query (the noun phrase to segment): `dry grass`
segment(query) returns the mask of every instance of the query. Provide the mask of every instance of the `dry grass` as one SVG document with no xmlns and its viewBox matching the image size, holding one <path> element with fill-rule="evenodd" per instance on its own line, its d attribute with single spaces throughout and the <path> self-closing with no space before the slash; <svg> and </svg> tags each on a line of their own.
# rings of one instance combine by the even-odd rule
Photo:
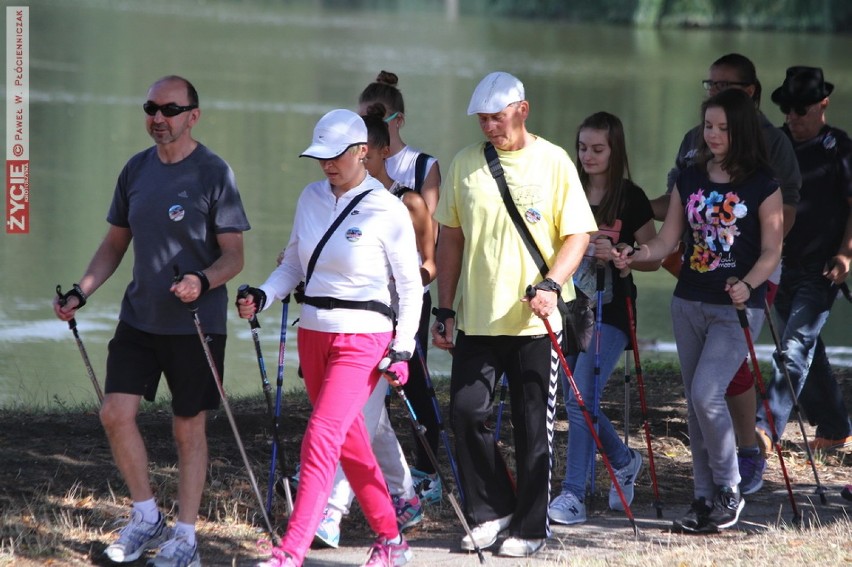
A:
<svg viewBox="0 0 852 567">
<path fill-rule="evenodd" d="M 852 481 L 852 450 L 817 454 L 817 465 L 823 486 L 831 487 L 827 506 L 812 494 L 813 474 L 797 443 L 798 426 L 791 422 L 783 454 L 805 519 L 803 529 L 790 526 L 790 509 L 777 463 L 770 465 L 765 490 L 747 499 L 749 515 L 735 529 L 716 536 L 693 537 L 669 533 L 666 526 L 686 509 L 691 498 L 691 468 L 678 378 L 669 367 L 646 370 L 646 385 L 661 498 L 665 507 L 665 520 L 656 520 L 652 506 L 653 497 L 647 471 L 639 481 L 633 508 L 642 533 L 634 538 L 622 515 L 604 510 L 609 481 L 602 465 L 598 467 L 597 505 L 585 526 L 557 527 L 544 557 L 520 563 L 489 559 L 499 565 L 610 565 L 675 566 L 793 564 L 852 565 L 852 506 L 838 497 L 839 486 Z M 110 453 L 94 410 L 30 411 L 0 411 L 0 446 L 4 447 L 0 470 L 0 565 L 87 565 L 102 563 L 101 555 L 127 511 L 126 489 L 112 464 Z M 257 556 L 254 542 L 263 532 L 257 504 L 223 413 L 211 417 L 209 427 L 211 461 L 198 529 L 206 565 L 250 565 Z M 153 483 L 160 503 L 174 516 L 176 492 L 176 468 L 167 407 L 158 407 L 140 416 L 140 424 L 148 440 Z M 231 402 L 256 475 L 264 492 L 268 458 L 268 423 L 260 396 Z M 451 507 L 446 502 L 430 509 L 426 519 L 409 534 L 413 542 L 444 549 L 454 547 L 460 532 Z M 293 458 L 310 409 L 302 395 L 287 393 L 283 431 L 300 433 L 286 436 L 286 452 Z M 343 523 L 347 546 L 365 546 L 371 533 L 357 508 Z M 604 397 L 604 409 L 620 430 L 624 382 L 614 379 Z M 404 447 L 413 447 L 403 410 L 395 402 L 391 412 Z M 630 445 L 644 451 L 637 397 L 635 392 Z M 564 474 L 564 433 L 558 432 L 554 489 Z M 839 376 L 848 396 L 852 390 L 852 372 Z M 503 439 L 510 438 L 510 414 L 504 415 Z M 446 407 L 446 384 L 438 382 L 439 393 Z M 509 462 L 513 457 L 510 442 L 504 449 Z M 565 431 L 564 415 L 559 416 L 558 429 Z M 276 502 L 278 517 L 284 512 L 280 502 Z"/>
</svg>

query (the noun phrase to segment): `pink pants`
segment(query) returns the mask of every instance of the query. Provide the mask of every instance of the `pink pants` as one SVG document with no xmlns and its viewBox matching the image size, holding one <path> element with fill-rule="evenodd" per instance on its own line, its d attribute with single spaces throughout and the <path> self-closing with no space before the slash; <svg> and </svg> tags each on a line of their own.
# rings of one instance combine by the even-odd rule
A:
<svg viewBox="0 0 852 567">
<path fill-rule="evenodd" d="M 376 369 L 392 337 L 392 333 L 344 334 L 314 331 L 300 328 L 298 332 L 298 350 L 306 389 L 313 408 L 302 443 L 300 478 L 294 509 L 280 547 L 295 558 L 301 565 L 313 539 L 332 488 L 337 462 L 341 464 L 364 514 L 374 532 L 382 537 L 395 538 L 398 534 L 396 515 L 382 474 L 371 447 L 370 437 L 365 426 L 362 408 L 381 377 Z"/>
</svg>

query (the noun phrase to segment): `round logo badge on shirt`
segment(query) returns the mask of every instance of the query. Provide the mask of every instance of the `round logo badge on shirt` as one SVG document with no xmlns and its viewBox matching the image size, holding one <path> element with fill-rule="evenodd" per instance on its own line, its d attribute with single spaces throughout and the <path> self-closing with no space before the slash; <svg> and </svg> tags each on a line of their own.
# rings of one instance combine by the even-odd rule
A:
<svg viewBox="0 0 852 567">
<path fill-rule="evenodd" d="M 346 230 L 345 235 L 346 239 L 351 242 L 356 242 L 361 238 L 362 234 L 361 229 L 357 227 L 353 227 Z"/>
<path fill-rule="evenodd" d="M 836 140 L 833 135 L 829 133 L 824 138 L 822 143 L 825 149 L 829 150 L 833 149 L 836 145 Z"/>
<path fill-rule="evenodd" d="M 185 215 L 185 211 L 182 205 L 177 204 L 170 207 L 168 211 L 169 217 L 172 221 L 177 222 L 181 221 Z"/>
<path fill-rule="evenodd" d="M 528 223 L 534 224 L 540 221 L 542 217 L 541 213 L 537 209 L 533 208 L 530 208 L 525 211 L 525 217 Z"/>
</svg>

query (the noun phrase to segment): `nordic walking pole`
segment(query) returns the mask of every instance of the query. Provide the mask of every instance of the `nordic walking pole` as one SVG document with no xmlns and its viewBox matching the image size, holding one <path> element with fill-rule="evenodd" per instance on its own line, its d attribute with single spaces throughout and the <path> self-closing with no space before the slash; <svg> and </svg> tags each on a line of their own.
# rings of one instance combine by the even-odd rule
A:
<svg viewBox="0 0 852 567">
<path fill-rule="evenodd" d="M 624 436 L 624 442 L 625 446 L 629 446 L 630 411 L 630 388 L 631 376 L 629 368 L 629 356 L 627 351 L 625 349 L 624 358 Z"/>
<path fill-rule="evenodd" d="M 506 375 L 504 372 L 501 382 L 497 415 L 495 426 L 495 442 L 499 442 L 502 425 L 502 418 L 508 387 L 508 380 Z"/>
<path fill-rule="evenodd" d="M 68 322 L 68 326 L 73 334 L 85 366 L 89 377 L 94 387 L 99 403 L 103 403 L 104 394 L 96 377 L 84 345 L 80 337 L 77 327 L 76 318 L 71 318 Z M 67 300 L 66 296 L 62 294 L 60 285 L 57 283 L 56 290 L 58 298 L 58 302 L 60 306 L 64 306 Z M 78 306 L 78 308 L 83 305 L 82 301 Z"/>
<path fill-rule="evenodd" d="M 275 480 L 275 465 L 278 460 L 281 475 L 286 479 L 285 469 L 282 452 L 279 459 L 276 451 L 280 444 L 279 433 L 276 427 L 276 420 L 272 397 L 271 388 L 262 352 L 259 336 L 260 325 L 255 314 L 248 320 L 256 353 L 263 391 L 266 402 L 268 415 L 273 424 L 272 436 L 273 435 L 272 457 L 270 468 L 266 504 L 267 515 L 272 513 L 272 499 Z M 243 299 L 249 296 L 249 286 L 244 284 L 238 287 L 237 299 Z M 287 489 L 287 506 L 288 514 L 292 512 L 292 500 Z"/>
<path fill-rule="evenodd" d="M 635 367 L 635 371 L 640 400 L 640 408 L 649 460 L 649 467 L 652 483 L 654 495 L 654 506 L 656 510 L 657 519 L 663 517 L 663 507 L 659 492 L 653 450 L 651 444 L 651 435 L 646 402 L 643 373 L 639 353 L 636 325 L 636 320 L 631 295 L 626 295 L 626 304 L 628 315 L 630 336 L 633 353 Z"/>
<path fill-rule="evenodd" d="M 786 365 L 786 357 L 782 350 L 780 339 L 772 319 L 770 305 L 766 299 L 764 305 L 765 317 L 769 327 L 776 349 L 776 354 L 778 358 L 778 363 L 781 367 L 787 383 L 789 387 L 793 402 L 793 408 L 795 412 L 803 439 L 808 460 L 811 465 L 812 470 L 817 487 L 815 493 L 819 495 L 822 504 L 827 504 L 826 494 L 826 490 L 820 481 L 813 456 L 806 433 L 800 409 L 798 398 Z"/>
<path fill-rule="evenodd" d="M 402 387 L 391 383 L 391 381 L 398 383 L 396 374 L 389 370 L 392 360 L 387 356 L 380 361 L 378 368 L 379 372 L 386 377 L 407 410 L 409 418 L 421 444 L 443 485 L 449 486 L 446 479 L 440 469 L 438 463 L 437 458 L 431 448 L 425 435 L 425 427 L 419 422 L 415 412 Z M 448 490 L 447 495 L 454 510 L 466 534 L 471 540 L 479 559 L 480 564 L 485 564 L 485 558 L 472 533 L 468 523 L 455 496 L 452 491 Z M 461 495 L 460 484 L 458 487 Z"/>
<path fill-rule="evenodd" d="M 440 435 L 446 451 L 451 469 L 459 494 L 460 499 L 464 504 L 464 495 L 462 491 L 460 479 L 456 463 L 450 445 L 448 435 L 445 428 L 437 398 L 427 365 L 422 346 L 417 338 L 415 338 L 416 353 L 421 363 L 427 388 L 432 400 L 433 408 L 435 412 L 436 420 Z"/>
<path fill-rule="evenodd" d="M 743 330 L 753 370 L 753 376 L 761 398 L 766 415 L 766 418 L 771 430 L 772 439 L 781 467 L 793 513 L 793 521 L 796 526 L 801 524 L 801 516 L 794 497 L 791 484 L 784 460 L 780 441 L 768 401 L 765 385 L 760 371 L 748 322 L 745 303 L 734 304 L 740 324 Z M 732 276 L 725 281 L 728 286 L 733 286 L 740 279 Z"/>
<path fill-rule="evenodd" d="M 594 382 L 594 392 L 592 410 L 592 419 L 596 434 L 599 430 L 598 417 L 600 401 L 601 367 L 601 362 L 600 358 L 602 345 L 602 316 L 606 263 L 598 259 L 596 263 L 596 302 L 595 325 Z M 596 466 L 595 447 L 593 444 L 590 448 L 592 455 L 590 462 L 590 508 L 595 496 L 596 472 Z"/>
<path fill-rule="evenodd" d="M 633 527 L 634 535 L 639 535 L 638 527 L 629 505 L 618 482 L 611 464 L 604 450 L 600 439 L 593 425 L 592 419 L 574 379 L 560 346 L 559 340 L 553 331 L 550 323 L 546 318 L 542 318 L 546 329 L 551 341 L 553 349 L 556 353 L 564 371 L 569 384 L 599 452 L 623 506 L 625 514 Z M 530 284 L 526 291 L 526 296 L 530 298 L 535 297 L 536 289 Z"/>
<path fill-rule="evenodd" d="M 264 523 L 273 545 L 277 546 L 280 541 L 274 529 L 264 506 L 264 502 L 239 433 L 229 402 L 223 387 L 223 383 L 209 347 L 198 316 L 198 306 L 193 302 L 187 305 L 195 326 L 203 350 L 221 399 L 223 406 L 246 470 L 251 486 L 259 504 Z M 180 281 L 181 277 L 179 269 L 175 264 L 174 269 L 175 274 L 174 281 Z"/>
<path fill-rule="evenodd" d="M 279 462 L 281 469 L 281 477 L 275 485 L 277 492 L 285 497 L 288 513 L 292 515 L 293 505 L 293 500 L 289 483 L 289 477 L 286 471 L 286 458 L 280 442 L 280 420 L 283 388 L 286 347 L 286 334 L 290 297 L 289 293 L 282 301 L 282 315 L 279 345 L 278 367 L 276 381 L 276 396 L 272 427 L 274 432 L 272 452 L 272 457 L 270 463 L 270 479 L 274 474 L 274 463 Z"/>
</svg>

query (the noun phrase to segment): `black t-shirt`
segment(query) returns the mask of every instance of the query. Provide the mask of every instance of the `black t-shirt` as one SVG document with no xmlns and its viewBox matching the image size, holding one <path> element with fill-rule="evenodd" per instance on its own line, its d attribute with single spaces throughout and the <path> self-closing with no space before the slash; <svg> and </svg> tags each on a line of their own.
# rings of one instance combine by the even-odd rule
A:
<svg viewBox="0 0 852 567">
<path fill-rule="evenodd" d="M 624 180 L 625 185 L 623 194 L 624 198 L 622 208 L 616 220 L 611 227 L 599 222 L 599 232 L 604 235 L 610 237 L 614 244 L 625 243 L 635 245 L 634 233 L 653 218 L 653 213 L 649 200 L 642 189 L 629 180 Z M 635 300 L 636 296 L 636 288 L 631 274 L 622 279 L 613 263 L 609 262 L 607 266 L 609 273 L 607 279 L 611 284 L 611 300 L 603 305 L 602 314 L 602 322 L 614 326 L 629 335 L 629 321 L 626 309 L 626 299 L 628 295 Z M 584 262 L 585 269 L 594 270 L 594 262 Z M 592 300 L 592 305 L 596 308 L 595 295 L 588 295 Z M 597 212 L 597 206 L 591 206 L 593 212 Z"/>
<path fill-rule="evenodd" d="M 844 131 L 825 125 L 817 136 L 804 142 L 792 141 L 803 179 L 795 223 L 785 241 L 784 256 L 787 265 L 811 265 L 819 271 L 829 259 L 837 254 L 844 232 L 849 213 L 849 200 L 852 196 L 852 142 Z M 789 129 L 785 126 L 781 129 L 789 136 Z"/>
<path fill-rule="evenodd" d="M 761 254 L 759 207 L 766 198 L 779 189 L 779 184 L 768 171 L 760 171 L 740 183 L 717 183 L 710 180 L 703 165 L 686 168 L 678 177 L 677 186 L 686 217 L 687 228 L 683 264 L 674 295 L 687 300 L 726 305 L 731 305 L 730 296 L 725 291 L 726 280 L 732 276 L 742 279 L 753 266 Z M 756 288 L 746 304 L 750 307 L 762 307 L 765 295 L 765 284 Z"/>
</svg>

